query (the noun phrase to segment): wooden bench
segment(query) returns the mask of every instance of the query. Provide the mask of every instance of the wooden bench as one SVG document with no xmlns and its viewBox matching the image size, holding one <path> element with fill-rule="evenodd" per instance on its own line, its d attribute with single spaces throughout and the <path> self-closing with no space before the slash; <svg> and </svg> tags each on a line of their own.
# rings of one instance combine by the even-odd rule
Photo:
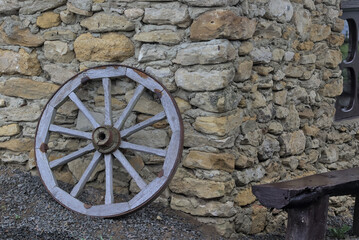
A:
<svg viewBox="0 0 359 240">
<path fill-rule="evenodd" d="M 285 209 L 288 213 L 288 221 L 286 235 L 286 239 L 295 240 L 319 240 L 325 238 L 326 227 L 329 198 L 331 196 L 351 195 L 355 196 L 359 195 L 359 168 L 353 168 L 353 169 L 334 171 L 310 176 L 283 182 L 259 185 L 252 187 L 252 191 L 262 205 L 270 208 Z M 359 235 L 359 198 L 356 197 L 354 210 L 353 231 L 354 235 Z"/>
</svg>

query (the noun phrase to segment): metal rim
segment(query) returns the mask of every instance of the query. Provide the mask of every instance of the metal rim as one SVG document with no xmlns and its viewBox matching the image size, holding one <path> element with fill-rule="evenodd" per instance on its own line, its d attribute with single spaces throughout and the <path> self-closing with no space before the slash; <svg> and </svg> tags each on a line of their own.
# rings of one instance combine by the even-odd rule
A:
<svg viewBox="0 0 359 240">
<path fill-rule="evenodd" d="M 76 212 L 90 216 L 105 217 L 112 217 L 124 215 L 135 211 L 156 199 L 166 187 L 174 175 L 182 155 L 183 141 L 183 125 L 180 113 L 175 101 L 166 88 L 152 77 L 140 70 L 131 67 L 120 65 L 108 65 L 88 69 L 78 74 L 62 85 L 45 106 L 38 123 L 35 139 L 35 156 L 41 179 L 50 194 L 62 205 Z M 165 118 L 166 118 L 172 133 L 167 149 L 154 149 L 133 144 L 120 140 L 119 149 L 112 150 L 108 153 L 101 153 L 95 148 L 93 143 L 72 153 L 49 163 L 47 156 L 48 144 L 50 132 L 55 132 L 86 139 L 92 139 L 92 133 L 70 130 L 53 124 L 57 109 L 67 99 L 71 99 L 89 120 L 93 126 L 93 130 L 101 127 L 74 92 L 85 83 L 101 79 L 104 90 L 105 106 L 105 121 L 104 126 L 110 126 L 119 130 L 121 137 L 126 137 Z M 131 166 L 120 149 L 129 149 L 161 156 L 165 158 L 161 171 L 155 179 L 147 184 Z M 94 152 L 93 158 L 78 182 L 69 194 L 59 187 L 52 171 L 56 167 L 67 163 L 89 152 Z M 94 168 L 103 157 L 106 168 L 106 185 L 105 204 L 91 206 L 77 199 L 78 195 L 82 190 Z M 163 107 L 164 111 L 143 122 L 126 129 L 122 129 L 124 123 L 145 89 L 157 94 Z M 140 188 L 140 192 L 127 202 L 114 203 L 113 198 L 112 160 L 118 160 L 131 176 Z M 125 76 L 138 84 L 133 96 L 115 124 L 112 119 L 111 100 L 111 78 Z"/>
</svg>

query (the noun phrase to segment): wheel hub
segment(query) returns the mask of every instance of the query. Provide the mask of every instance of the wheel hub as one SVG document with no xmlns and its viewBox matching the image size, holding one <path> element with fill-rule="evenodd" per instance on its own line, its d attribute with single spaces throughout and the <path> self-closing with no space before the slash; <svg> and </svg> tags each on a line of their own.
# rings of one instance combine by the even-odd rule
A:
<svg viewBox="0 0 359 240">
<path fill-rule="evenodd" d="M 120 132 L 115 128 L 111 126 L 100 126 L 93 131 L 92 137 L 92 141 L 95 148 L 100 152 L 106 154 L 111 153 L 117 150 L 121 142 Z"/>
</svg>

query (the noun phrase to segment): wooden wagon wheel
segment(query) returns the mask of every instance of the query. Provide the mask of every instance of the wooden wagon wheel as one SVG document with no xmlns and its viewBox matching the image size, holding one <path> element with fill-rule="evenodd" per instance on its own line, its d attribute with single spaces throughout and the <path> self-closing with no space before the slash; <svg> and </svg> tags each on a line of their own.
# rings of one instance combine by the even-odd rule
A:
<svg viewBox="0 0 359 240">
<path fill-rule="evenodd" d="M 174 100 L 164 86 L 143 72 L 134 68 L 120 65 L 108 65 L 85 70 L 72 78 L 60 87 L 58 91 L 53 95 L 46 105 L 38 123 L 35 140 L 35 153 L 37 165 L 41 178 L 48 191 L 60 204 L 74 211 L 87 215 L 101 217 L 112 217 L 127 214 L 137 210 L 157 198 L 169 183 L 174 174 L 182 154 L 183 140 L 183 126 L 180 113 Z M 165 148 L 156 148 L 133 143 L 126 141 L 128 137 L 162 120 L 167 119 L 167 126 L 170 136 L 168 144 Z M 125 151 L 139 152 L 155 156 L 160 156 L 164 158 L 162 167 L 155 178 L 149 181 L 142 178 L 125 156 Z M 87 154 L 93 154 L 81 177 L 70 190 L 63 190 L 55 177 L 54 170 L 63 166 L 74 160 L 82 157 Z M 94 206 L 82 201 L 79 197 L 94 170 L 98 164 L 102 164 L 104 159 L 105 179 L 104 202 Z M 132 194 L 128 201 L 118 202 L 114 201 L 113 164 L 116 160 L 120 163 L 140 189 L 137 194 Z M 164 110 L 157 114 L 129 127 L 125 127 L 125 123 L 128 118 L 135 110 L 136 105 L 144 91 L 149 92 L 159 100 Z M 70 101 L 76 105 L 78 109 L 89 121 L 92 129 L 88 131 L 82 131 L 69 127 L 57 125 L 55 120 L 59 109 L 66 101 Z M 95 118 L 94 114 L 76 92 L 88 85 L 96 83 L 102 87 L 104 103 L 102 108 L 104 120 L 103 125 Z M 88 141 L 88 145 L 54 160 L 48 158 L 52 147 L 49 143 L 52 134 Z M 113 82 L 121 80 L 123 78 L 132 83 L 135 89 L 133 95 L 117 117 L 113 116 L 111 87 Z"/>
</svg>

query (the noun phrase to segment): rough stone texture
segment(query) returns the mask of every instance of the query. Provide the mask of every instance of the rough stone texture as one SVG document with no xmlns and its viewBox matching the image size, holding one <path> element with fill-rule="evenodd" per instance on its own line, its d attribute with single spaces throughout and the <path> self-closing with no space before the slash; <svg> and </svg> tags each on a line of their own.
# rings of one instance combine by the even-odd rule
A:
<svg viewBox="0 0 359 240">
<path fill-rule="evenodd" d="M 239 2 L 237 1 L 239 0 L 210 0 L 206 1 L 196 0 L 183 0 L 181 1 L 190 5 L 190 6 L 203 7 L 210 7 L 223 6 L 234 5 Z"/>
<path fill-rule="evenodd" d="M 282 134 L 279 140 L 281 144 L 281 155 L 296 155 L 301 153 L 304 151 L 305 147 L 306 140 L 303 131 L 299 130 L 292 133 L 290 133 Z"/>
<path fill-rule="evenodd" d="M 26 75 L 30 76 L 34 76 L 40 74 L 42 70 L 39 61 L 38 61 L 36 52 L 32 52 L 31 54 L 27 53 L 25 50 L 21 49 L 17 52 L 6 50 L 0 50 L 0 73 L 4 74 L 8 74 L 12 75 L 17 73 Z"/>
<path fill-rule="evenodd" d="M 18 139 L 12 139 L 4 142 L 0 142 L 0 149 L 6 149 L 15 152 L 28 152 L 33 148 L 34 140 L 29 138 L 20 138 Z"/>
<path fill-rule="evenodd" d="M 66 42 L 58 41 L 46 41 L 44 44 L 44 54 L 47 59 L 53 62 L 68 63 L 69 63 L 74 59 L 75 55 L 73 51 L 71 51 L 67 43 Z"/>
<path fill-rule="evenodd" d="M 213 10 L 215 11 L 210 11 L 203 14 L 192 23 L 191 28 L 191 39 L 195 41 L 207 40 L 211 40 L 217 38 L 226 38 L 236 40 L 243 40 L 251 38 L 255 32 L 256 22 L 255 20 L 251 20 L 245 17 L 241 17 L 237 15 L 231 11 L 227 10 Z"/>
<path fill-rule="evenodd" d="M 260 180 L 264 177 L 265 173 L 265 169 L 262 166 L 258 165 L 257 167 L 243 170 L 244 171 L 239 171 L 235 172 L 234 177 L 235 181 L 237 186 L 244 186 L 251 182 L 256 182 Z"/>
<path fill-rule="evenodd" d="M 134 55 L 134 46 L 132 42 L 126 36 L 114 33 L 111 33 L 103 35 L 99 38 L 94 37 L 89 33 L 80 35 L 75 41 L 74 44 L 74 50 L 76 54 L 76 58 L 81 61 L 122 61 Z"/>
<path fill-rule="evenodd" d="M 23 14 L 28 15 L 33 14 L 37 12 L 42 12 L 56 8 L 65 4 L 66 4 L 66 0 L 55 0 L 47 1 L 39 0 L 35 0 L 23 5 L 20 10 L 20 14 Z"/>
<path fill-rule="evenodd" d="M 46 83 L 34 81 L 29 79 L 21 78 L 10 78 L 4 83 L 0 85 L 0 94 L 16 97 L 28 99 L 40 99 L 49 97 L 52 94 L 59 88 L 59 86 L 51 83 Z"/>
<path fill-rule="evenodd" d="M 246 188 L 246 189 L 239 191 L 235 199 L 235 202 L 240 206 L 245 206 L 252 203 L 256 200 L 256 198 L 253 194 L 251 190 L 251 188 Z"/>
<path fill-rule="evenodd" d="M 16 124 L 12 124 L 1 126 L 0 129 L 0 135 L 1 137 L 8 136 L 13 136 L 19 134 L 21 131 L 21 129 L 19 125 L 15 123 Z"/>
<path fill-rule="evenodd" d="M 36 24 L 41 28 L 45 29 L 58 26 L 61 22 L 60 15 L 56 13 L 52 12 L 46 12 L 42 14 L 37 18 Z"/>
<path fill-rule="evenodd" d="M 286 0 L 270 0 L 268 4 L 268 11 L 267 15 L 272 18 L 276 18 L 277 19 L 281 22 L 289 22 L 292 18 L 294 11 L 293 12 L 293 7 L 290 1 Z"/>
<path fill-rule="evenodd" d="M 163 107 L 158 103 L 150 99 L 149 96 L 145 95 L 144 95 L 142 96 L 141 96 L 136 105 L 134 108 L 134 112 L 135 111 L 146 114 L 155 115 L 160 112 L 163 111 Z M 128 91 L 125 96 L 127 102 L 129 102 L 132 97 L 133 97 L 134 91 L 135 90 L 130 90 L 132 91 Z"/>
<path fill-rule="evenodd" d="M 140 8 L 134 8 L 130 9 L 126 9 L 124 12 L 125 16 L 130 19 L 136 19 L 142 17 L 144 13 L 144 10 Z"/>
<path fill-rule="evenodd" d="M 61 66 L 57 64 L 48 64 L 43 67 L 44 71 L 48 73 L 50 76 L 51 81 L 58 84 L 62 84 L 66 81 L 72 77 L 77 73 L 76 69 L 73 68 L 68 66 L 66 67 Z"/>
<path fill-rule="evenodd" d="M 109 14 L 101 12 L 96 14 L 91 17 L 85 19 L 80 22 L 80 25 L 87 28 L 89 31 L 94 32 L 101 32 L 122 31 L 131 31 L 135 29 L 135 25 L 124 17 L 114 13 L 110 14 Z"/>
<path fill-rule="evenodd" d="M 209 169 L 207 170 L 214 169 L 223 170 L 229 172 L 233 172 L 235 163 L 235 158 L 236 157 L 231 154 L 222 153 L 220 154 L 195 151 L 190 151 L 190 152 L 187 156 L 183 161 L 183 166 L 190 168 L 194 168 Z"/>
<path fill-rule="evenodd" d="M 142 42 L 151 43 L 158 43 L 162 44 L 171 45 L 177 44 L 181 42 L 184 36 L 184 32 L 180 31 L 176 32 L 169 30 L 157 30 L 159 31 L 143 32 L 138 33 L 134 36 L 134 40 Z"/>
<path fill-rule="evenodd" d="M 74 24 L 76 21 L 76 17 L 74 13 L 69 11 L 70 10 L 65 10 L 60 12 L 60 17 L 61 21 L 65 23 L 66 24 Z"/>
<path fill-rule="evenodd" d="M 77 181 L 80 180 L 81 177 L 83 173 L 89 164 L 90 163 L 90 159 L 77 159 L 73 161 L 72 161 L 67 164 L 70 171 Z M 89 181 L 93 181 L 100 171 L 104 170 L 105 168 L 104 164 L 98 164 L 91 175 L 90 176 Z"/>
<path fill-rule="evenodd" d="M 71 12 L 72 12 L 76 14 L 87 16 L 92 16 L 92 10 L 91 12 L 92 6 L 92 0 L 85 0 L 81 1 L 77 0 L 71 0 L 67 2 L 67 9 Z"/>
<path fill-rule="evenodd" d="M 52 41 L 56 40 L 63 41 L 72 41 L 76 39 L 76 34 L 70 30 L 49 30 L 43 34 L 44 39 L 48 41 Z"/>
<path fill-rule="evenodd" d="M 31 33 L 29 28 L 22 28 L 20 25 L 19 27 L 17 22 L 12 22 L 6 21 L 1 25 L 0 30 L 0 35 L 2 39 L 6 44 L 13 45 L 18 45 L 28 47 L 36 47 L 40 46 L 44 43 L 44 39 L 40 36 L 42 35 L 36 34 L 36 35 Z"/>
<path fill-rule="evenodd" d="M 190 19 L 189 16 L 187 7 L 178 5 L 176 6 L 171 6 L 174 8 L 145 8 L 144 16 L 143 18 L 143 22 L 146 23 L 162 25 L 166 24 L 179 25 L 187 25 Z"/>
<path fill-rule="evenodd" d="M 19 1 L 15 0 L 0 0 L 0 15 L 9 15 L 16 14 L 20 8 L 20 6 Z"/>
</svg>

